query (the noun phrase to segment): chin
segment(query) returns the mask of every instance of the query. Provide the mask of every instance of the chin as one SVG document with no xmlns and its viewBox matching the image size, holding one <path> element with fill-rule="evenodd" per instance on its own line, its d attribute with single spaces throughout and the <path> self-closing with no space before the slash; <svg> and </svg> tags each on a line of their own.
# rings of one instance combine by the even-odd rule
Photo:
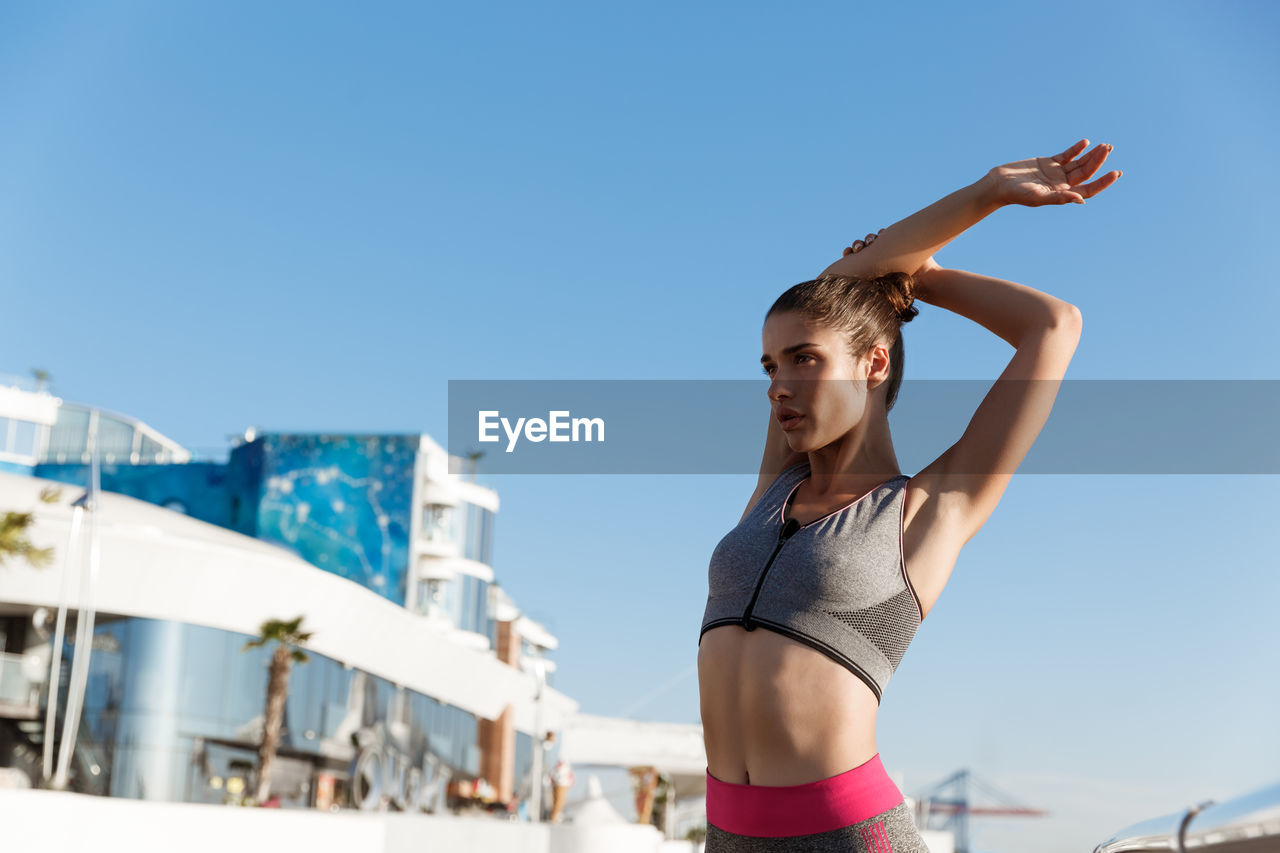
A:
<svg viewBox="0 0 1280 853">
<path fill-rule="evenodd" d="M 798 453 L 809 453 L 813 449 L 808 441 L 798 438 L 793 440 L 788 437 L 788 445 L 791 450 Z"/>
</svg>

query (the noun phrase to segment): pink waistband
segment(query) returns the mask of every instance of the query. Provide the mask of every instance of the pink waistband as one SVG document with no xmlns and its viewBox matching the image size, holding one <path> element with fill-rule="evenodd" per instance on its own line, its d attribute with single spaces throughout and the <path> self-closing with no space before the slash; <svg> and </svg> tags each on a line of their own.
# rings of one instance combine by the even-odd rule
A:
<svg viewBox="0 0 1280 853">
<path fill-rule="evenodd" d="M 706 812 L 708 823 L 733 834 L 764 837 L 784 837 L 824 832 L 852 825 L 893 808 L 904 801 L 904 797 L 885 771 L 878 753 L 866 762 L 841 774 L 809 783 L 792 786 L 767 786 L 724 782 L 707 773 Z"/>
</svg>

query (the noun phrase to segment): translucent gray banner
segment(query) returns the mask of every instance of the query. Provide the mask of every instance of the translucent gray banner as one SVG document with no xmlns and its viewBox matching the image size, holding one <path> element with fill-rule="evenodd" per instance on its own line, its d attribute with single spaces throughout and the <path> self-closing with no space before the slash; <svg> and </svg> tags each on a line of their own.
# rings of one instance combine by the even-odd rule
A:
<svg viewBox="0 0 1280 853">
<path fill-rule="evenodd" d="M 960 439 L 989 392 L 1031 412 L 1053 399 L 1050 415 L 1027 455 L 1011 469 L 1024 474 L 1279 474 L 1280 380 L 903 380 L 889 420 L 895 453 L 904 473 L 915 473 Z M 462 460 L 479 453 L 478 470 L 494 474 L 757 474 L 772 411 L 766 379 L 756 380 L 449 380 L 447 451 Z M 851 393 L 834 380 L 789 382 L 787 406 L 808 413 L 808 400 L 827 401 Z M 987 473 L 991 465 L 974 462 L 975 470 L 954 473 Z M 461 474 L 467 463 L 454 459 L 450 471 Z M 801 427 L 792 440 L 798 440 L 811 423 Z"/>
</svg>

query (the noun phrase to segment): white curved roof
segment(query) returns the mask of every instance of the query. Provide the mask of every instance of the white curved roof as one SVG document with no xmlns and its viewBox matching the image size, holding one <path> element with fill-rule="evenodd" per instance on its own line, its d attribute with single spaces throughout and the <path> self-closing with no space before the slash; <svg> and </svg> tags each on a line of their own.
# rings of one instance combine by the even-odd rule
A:
<svg viewBox="0 0 1280 853">
<path fill-rule="evenodd" d="M 97 519 L 100 547 L 100 571 L 94 597 L 97 612 L 185 622 L 256 636 L 262 621 L 306 616 L 302 629 L 315 632 L 306 648 L 489 719 L 496 719 L 509 703 L 515 707 L 515 727 L 533 734 L 535 683 L 533 677 L 499 661 L 492 653 L 471 649 L 450 641 L 423 618 L 353 582 L 314 567 L 290 550 L 120 494 L 103 492 L 98 495 Z M 0 601 L 57 609 L 69 538 L 73 502 L 83 494 L 83 487 L 0 471 L 0 511 L 35 512 L 29 538 L 35 547 L 54 547 L 54 560 L 41 570 L 18 558 L 0 567 Z M 545 729 L 558 730 L 579 705 L 568 697 L 548 687 L 544 693 L 543 720 Z M 50 485 L 63 491 L 57 504 L 41 503 L 38 493 Z M 81 597 L 78 571 L 71 576 L 69 607 L 77 607 Z"/>
</svg>

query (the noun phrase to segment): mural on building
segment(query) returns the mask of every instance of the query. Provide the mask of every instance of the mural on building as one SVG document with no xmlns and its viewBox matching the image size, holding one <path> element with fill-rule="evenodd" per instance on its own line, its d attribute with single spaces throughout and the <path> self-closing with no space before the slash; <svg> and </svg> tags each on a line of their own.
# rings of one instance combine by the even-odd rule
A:
<svg viewBox="0 0 1280 853">
<path fill-rule="evenodd" d="M 358 583 L 403 607 L 406 599 L 406 582 L 415 464 L 420 438 L 416 435 L 380 435 L 376 436 L 263 434 L 256 440 L 262 443 L 261 495 L 256 512 L 256 538 L 286 546 L 313 565 Z"/>
</svg>

